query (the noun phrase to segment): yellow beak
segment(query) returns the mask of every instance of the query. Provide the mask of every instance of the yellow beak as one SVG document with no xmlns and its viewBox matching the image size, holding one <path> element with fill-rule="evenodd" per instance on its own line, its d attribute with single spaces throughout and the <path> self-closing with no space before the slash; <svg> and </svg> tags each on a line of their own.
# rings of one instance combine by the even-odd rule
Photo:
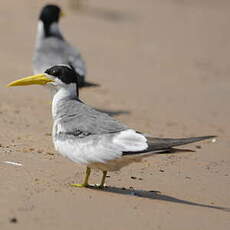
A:
<svg viewBox="0 0 230 230">
<path fill-rule="evenodd" d="M 12 82 L 7 85 L 8 87 L 15 86 L 21 86 L 37 84 L 38 85 L 44 85 L 50 82 L 54 82 L 54 81 L 50 79 L 43 73 L 44 74 L 39 74 L 31 76 L 26 77 Z"/>
</svg>

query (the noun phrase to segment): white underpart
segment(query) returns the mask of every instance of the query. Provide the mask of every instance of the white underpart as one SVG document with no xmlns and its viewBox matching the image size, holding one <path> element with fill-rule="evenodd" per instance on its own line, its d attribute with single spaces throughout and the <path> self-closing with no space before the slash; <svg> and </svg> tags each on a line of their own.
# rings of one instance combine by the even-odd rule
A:
<svg viewBox="0 0 230 230">
<path fill-rule="evenodd" d="M 56 149 L 64 156 L 75 162 L 88 165 L 92 163 L 105 163 L 110 160 L 116 159 L 120 157 L 122 153 L 122 149 L 115 145 L 113 145 L 106 143 L 106 138 L 102 137 L 101 135 L 101 140 L 95 145 L 92 139 L 91 141 L 88 137 L 88 141 L 76 140 L 68 140 L 62 141 L 56 140 L 55 145 Z"/>
<path fill-rule="evenodd" d="M 61 141 L 62 140 L 56 140 L 54 144 L 57 151 L 58 151 L 64 156 L 75 162 L 88 165 L 97 163 L 101 163 L 105 164 L 111 161 L 116 160 L 122 157 L 122 153 L 130 151 L 132 152 L 141 151 L 145 150 L 148 146 L 145 137 L 137 133 L 133 130 L 129 129 L 121 132 L 116 135 L 112 138 L 110 138 L 106 135 L 100 135 L 100 140 L 95 143 L 91 137 L 87 137 L 82 139 L 78 139 Z M 61 130 L 61 127 L 58 128 Z"/>
</svg>

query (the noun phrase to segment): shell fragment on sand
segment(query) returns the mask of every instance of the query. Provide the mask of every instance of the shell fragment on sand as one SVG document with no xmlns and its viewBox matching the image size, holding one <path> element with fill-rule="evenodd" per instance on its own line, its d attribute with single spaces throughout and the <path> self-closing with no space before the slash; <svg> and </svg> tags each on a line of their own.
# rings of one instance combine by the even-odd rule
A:
<svg viewBox="0 0 230 230">
<path fill-rule="evenodd" d="M 20 163 L 9 161 L 2 161 L 2 163 L 8 164 L 16 166 L 21 166 L 19 167 L 24 166 Z"/>
</svg>

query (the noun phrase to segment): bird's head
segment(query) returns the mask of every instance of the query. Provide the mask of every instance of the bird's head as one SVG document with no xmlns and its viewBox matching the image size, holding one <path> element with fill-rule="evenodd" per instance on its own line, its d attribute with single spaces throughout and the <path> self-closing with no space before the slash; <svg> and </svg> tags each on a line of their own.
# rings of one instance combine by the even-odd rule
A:
<svg viewBox="0 0 230 230">
<path fill-rule="evenodd" d="M 43 85 L 48 86 L 55 89 L 55 91 L 57 91 L 61 89 L 65 89 L 68 91 L 72 91 L 78 98 L 78 78 L 81 77 L 72 67 L 65 65 L 55 65 L 46 70 L 44 73 L 26 77 L 20 79 L 12 82 L 8 84 L 8 87 L 15 86 L 37 85 Z"/>
<path fill-rule="evenodd" d="M 53 23 L 58 23 L 60 16 L 64 15 L 63 14 L 63 13 L 60 8 L 59 6 L 55 5 L 46 5 L 42 8 L 39 18 L 42 22 L 43 21 L 44 24 L 49 24 L 49 25 Z"/>
<path fill-rule="evenodd" d="M 52 36 L 56 37 L 60 39 L 64 40 L 64 39 L 59 30 L 58 24 L 60 16 L 64 15 L 60 8 L 56 5 L 47 5 L 42 8 L 39 18 L 39 23 L 38 25 L 39 31 L 44 30 L 44 35 L 46 38 Z"/>
</svg>

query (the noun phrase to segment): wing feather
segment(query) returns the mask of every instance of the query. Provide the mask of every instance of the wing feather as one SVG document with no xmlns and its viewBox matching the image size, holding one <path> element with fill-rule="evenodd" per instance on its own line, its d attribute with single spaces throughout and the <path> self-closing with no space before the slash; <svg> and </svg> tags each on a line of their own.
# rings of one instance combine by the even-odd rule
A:
<svg viewBox="0 0 230 230">
<path fill-rule="evenodd" d="M 73 136 L 78 132 L 86 133 L 92 135 L 97 135 L 113 133 L 119 132 L 128 129 L 128 127 L 104 113 L 98 111 L 79 101 L 79 100 L 74 99 L 72 100 L 61 101 L 58 105 L 57 110 L 58 117 L 54 120 L 58 120 L 58 124 L 62 132 L 72 133 Z"/>
</svg>

